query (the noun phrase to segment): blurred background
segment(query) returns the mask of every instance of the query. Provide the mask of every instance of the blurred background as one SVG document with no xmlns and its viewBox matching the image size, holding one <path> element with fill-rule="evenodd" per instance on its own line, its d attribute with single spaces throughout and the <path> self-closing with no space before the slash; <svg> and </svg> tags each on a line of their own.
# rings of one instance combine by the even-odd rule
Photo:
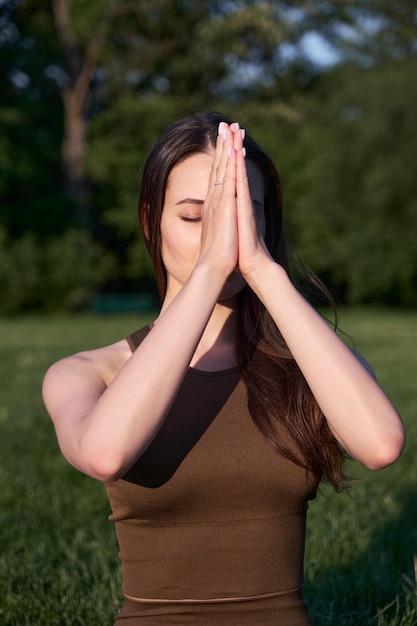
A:
<svg viewBox="0 0 417 626">
<path fill-rule="evenodd" d="M 342 324 L 377 372 L 378 379 L 406 422 L 408 443 L 400 461 L 382 472 L 373 473 L 352 463 L 347 472 L 362 479 L 345 498 L 324 488 L 310 507 L 306 554 L 306 597 L 316 626 L 415 626 L 417 622 L 417 404 L 414 381 L 417 368 L 417 3 L 413 0 L 275 0 L 0 0 L 0 381 L 0 625 L 86 626 L 111 624 L 122 603 L 121 574 L 113 525 L 108 521 L 109 507 L 103 486 L 74 470 L 62 457 L 39 391 L 47 367 L 65 355 L 114 342 L 152 319 L 157 302 L 151 266 L 140 236 L 136 212 L 140 169 L 159 132 L 177 118 L 205 109 L 217 109 L 238 120 L 269 151 L 282 177 L 287 227 L 298 255 L 331 286 L 342 306 Z M 95 312 L 131 312 L 126 315 L 101 315 L 99 321 Z"/>
<path fill-rule="evenodd" d="M 202 109 L 218 109 L 237 119 L 260 141 L 273 158 L 281 175 L 289 233 L 299 256 L 330 285 L 345 304 L 377 303 L 404 307 L 417 305 L 417 122 L 417 32 L 416 3 L 411 0 L 311 1 L 211 0 L 0 0 L 0 315 L 32 311 L 75 311 L 109 305 L 115 293 L 120 309 L 141 294 L 143 307 L 154 304 L 152 271 L 139 231 L 136 214 L 140 167 L 159 132 L 175 119 Z"/>
</svg>

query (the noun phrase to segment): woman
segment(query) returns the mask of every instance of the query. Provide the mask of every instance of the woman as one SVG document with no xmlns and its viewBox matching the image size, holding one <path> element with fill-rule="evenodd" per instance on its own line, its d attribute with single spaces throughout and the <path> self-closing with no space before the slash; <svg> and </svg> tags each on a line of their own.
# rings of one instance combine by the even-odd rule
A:
<svg viewBox="0 0 417 626">
<path fill-rule="evenodd" d="M 305 519 L 308 500 L 314 497 L 320 480 L 328 480 L 338 489 L 343 483 L 342 459 L 346 453 L 373 469 L 383 468 L 398 459 L 404 444 L 404 428 L 397 413 L 364 365 L 299 293 L 290 277 L 283 234 L 280 186 L 275 168 L 267 156 L 239 126 L 219 114 L 209 113 L 186 118 L 169 127 L 155 144 L 144 167 L 139 207 L 143 236 L 151 254 L 162 299 L 161 312 L 153 324 L 112 345 L 65 358 L 50 368 L 44 380 L 44 397 L 64 456 L 79 470 L 106 483 L 121 551 L 125 601 L 116 624 L 273 624 L 299 626 L 310 624 L 302 593 Z"/>
</svg>

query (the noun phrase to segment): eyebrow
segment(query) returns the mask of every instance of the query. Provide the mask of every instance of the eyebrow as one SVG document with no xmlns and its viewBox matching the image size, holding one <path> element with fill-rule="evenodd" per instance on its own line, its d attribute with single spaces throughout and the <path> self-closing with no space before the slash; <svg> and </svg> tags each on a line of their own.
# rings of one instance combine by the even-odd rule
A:
<svg viewBox="0 0 417 626">
<path fill-rule="evenodd" d="M 203 205 L 204 201 L 204 200 L 193 198 L 186 198 L 177 202 L 176 205 L 188 204 L 192 204 L 200 206 Z"/>
<path fill-rule="evenodd" d="M 176 207 L 177 206 L 185 204 L 191 204 L 200 206 L 204 204 L 204 200 L 199 199 L 195 198 L 187 198 L 177 201 L 176 203 Z M 253 204 L 259 208 L 263 208 L 263 204 L 261 201 L 253 199 Z"/>
</svg>

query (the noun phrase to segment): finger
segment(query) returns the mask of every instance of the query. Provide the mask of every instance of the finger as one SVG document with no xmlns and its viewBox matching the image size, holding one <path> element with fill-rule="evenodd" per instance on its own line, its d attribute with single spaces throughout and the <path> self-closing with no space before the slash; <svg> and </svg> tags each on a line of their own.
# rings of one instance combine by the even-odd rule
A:
<svg viewBox="0 0 417 626">
<path fill-rule="evenodd" d="M 240 150 L 243 146 L 243 142 L 245 135 L 245 130 L 239 127 L 241 126 L 237 122 L 231 125 L 231 129 L 233 133 L 234 142 L 234 146 L 235 150 Z"/>
<path fill-rule="evenodd" d="M 238 122 L 232 122 L 234 123 L 230 124 L 230 130 L 232 131 L 233 135 L 235 135 L 239 132 L 240 126 Z"/>
<path fill-rule="evenodd" d="M 259 229 L 255 209 L 252 200 L 252 196 L 249 184 L 245 155 L 245 149 L 243 148 L 236 152 L 236 193 L 237 199 L 236 203 L 239 227 L 239 233 L 246 242 L 252 241 L 253 245 L 258 240 L 259 234 Z"/>
<path fill-rule="evenodd" d="M 222 201 L 231 201 L 226 203 L 236 211 L 236 197 L 237 193 L 236 186 L 236 152 L 233 146 L 233 137 L 230 137 L 230 144 L 226 149 L 226 154 L 227 158 L 225 163 L 225 167 L 223 177 L 223 184 L 221 187 Z"/>
<path fill-rule="evenodd" d="M 238 199 L 248 205 L 252 206 L 252 203 L 246 165 L 245 150 L 242 144 L 241 147 L 236 150 L 236 179 L 237 193 Z M 243 140 L 240 140 L 241 145 Z"/>
<path fill-rule="evenodd" d="M 233 149 L 233 134 L 230 128 L 226 125 L 223 129 L 221 134 L 223 139 L 222 147 L 221 151 L 220 158 L 216 171 L 215 179 L 214 184 L 214 192 L 222 193 L 225 180 L 226 172 L 228 168 L 229 158 Z M 222 140 L 220 138 L 220 143 Z"/>
<path fill-rule="evenodd" d="M 227 127 L 228 125 L 224 122 L 220 122 L 217 135 L 215 151 L 209 182 L 209 194 L 214 191 L 215 182 L 217 181 L 217 172 L 221 159 L 224 145 L 224 141 L 226 134 Z"/>
</svg>

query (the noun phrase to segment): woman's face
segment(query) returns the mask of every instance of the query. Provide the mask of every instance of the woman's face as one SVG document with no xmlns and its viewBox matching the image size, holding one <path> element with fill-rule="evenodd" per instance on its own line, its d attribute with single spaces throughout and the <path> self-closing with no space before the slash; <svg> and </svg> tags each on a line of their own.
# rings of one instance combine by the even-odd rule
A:
<svg viewBox="0 0 417 626">
<path fill-rule="evenodd" d="M 200 250 L 202 206 L 207 195 L 214 152 L 193 154 L 175 166 L 171 171 L 168 179 L 163 210 L 161 220 L 162 257 L 167 274 L 167 294 L 175 295 L 187 281 L 197 262 Z M 258 229 L 263 235 L 265 230 L 264 209 L 264 181 L 259 169 L 248 160 L 247 165 L 248 177 L 254 209 L 258 225 Z M 233 272 L 222 291 L 220 299 L 225 299 L 237 294 L 246 284 L 239 272 Z"/>
</svg>

